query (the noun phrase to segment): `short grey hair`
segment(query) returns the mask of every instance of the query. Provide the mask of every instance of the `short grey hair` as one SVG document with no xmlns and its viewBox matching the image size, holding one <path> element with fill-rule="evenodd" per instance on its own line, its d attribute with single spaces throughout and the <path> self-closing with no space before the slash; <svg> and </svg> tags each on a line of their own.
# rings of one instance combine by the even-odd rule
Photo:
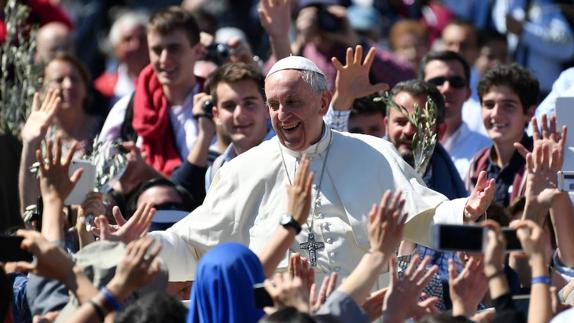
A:
<svg viewBox="0 0 574 323">
<path fill-rule="evenodd" d="M 321 94 L 322 92 L 329 91 L 329 88 L 326 79 L 324 75 L 313 71 L 305 70 L 300 70 L 301 78 L 308 84 L 309 84 L 313 91 L 317 94 Z"/>
<path fill-rule="evenodd" d="M 122 38 L 122 31 L 131 29 L 138 26 L 141 26 L 145 28 L 149 19 L 149 15 L 145 12 L 141 11 L 127 11 L 118 16 L 118 17 L 113 24 L 110 30 L 109 37 L 109 41 L 112 48 L 118 45 Z"/>
</svg>

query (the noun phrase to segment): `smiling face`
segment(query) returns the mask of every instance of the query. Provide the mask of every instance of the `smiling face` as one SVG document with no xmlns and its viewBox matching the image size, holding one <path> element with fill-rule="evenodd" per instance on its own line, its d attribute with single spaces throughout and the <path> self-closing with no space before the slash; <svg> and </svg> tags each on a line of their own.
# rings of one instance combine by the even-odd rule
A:
<svg viewBox="0 0 574 323">
<path fill-rule="evenodd" d="M 385 120 L 388 138 L 406 162 L 414 166 L 414 158 L 412 148 L 412 140 L 416 130 L 416 126 L 410 122 L 408 116 L 414 114 L 415 110 L 415 104 L 419 107 L 425 107 L 425 101 L 424 97 L 413 97 L 409 92 L 398 92 L 393 99 L 396 104 L 405 108 L 408 115 L 403 112 L 395 108 L 388 108 L 388 115 Z"/>
<path fill-rule="evenodd" d="M 217 125 L 223 127 L 224 131 L 229 134 L 233 143 L 237 153 L 240 154 L 262 142 L 267 132 L 267 122 L 269 115 L 263 98 L 254 81 L 250 80 L 244 80 L 232 83 L 219 82 L 216 89 L 217 97 L 217 105 L 214 109 L 214 119 Z"/>
<path fill-rule="evenodd" d="M 270 75 L 265 82 L 265 90 L 269 111 L 274 129 L 282 145 L 289 149 L 296 151 L 303 151 L 320 139 L 323 123 L 322 116 L 326 113 L 331 96 L 329 92 L 325 91 L 320 94 L 316 93 L 307 82 L 302 79 L 300 71 L 294 70 L 281 70 Z"/>
<path fill-rule="evenodd" d="M 184 31 L 177 29 L 165 35 L 152 30 L 148 32 L 147 38 L 149 49 L 149 54 L 150 62 L 161 84 L 171 88 L 188 87 L 195 83 L 194 68 L 195 63 L 200 53 L 201 44 L 192 45 L 186 35 Z"/>
<path fill-rule="evenodd" d="M 61 90 L 62 107 L 64 111 L 70 111 L 66 109 L 74 109 L 80 112 L 87 97 L 87 87 L 79 71 L 68 61 L 61 59 L 54 59 L 45 67 L 44 76 L 44 89 L 54 89 L 56 88 Z"/>
<path fill-rule="evenodd" d="M 492 86 L 482 98 L 481 108 L 483 121 L 489 137 L 498 145 L 511 145 L 515 142 L 519 142 L 523 135 L 525 126 L 530 119 L 533 113 L 533 107 L 530 107 L 525 114 L 521 101 L 517 94 L 506 86 Z"/>
</svg>

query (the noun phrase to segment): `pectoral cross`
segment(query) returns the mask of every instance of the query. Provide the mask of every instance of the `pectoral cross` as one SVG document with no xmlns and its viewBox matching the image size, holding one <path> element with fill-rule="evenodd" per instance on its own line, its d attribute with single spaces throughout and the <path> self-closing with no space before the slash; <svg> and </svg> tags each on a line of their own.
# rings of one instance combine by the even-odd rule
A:
<svg viewBox="0 0 574 323">
<path fill-rule="evenodd" d="M 324 248 L 324 243 L 315 241 L 314 233 L 313 232 L 309 232 L 307 242 L 300 243 L 300 248 L 303 249 L 307 249 L 309 254 L 310 261 L 311 267 L 316 267 L 317 265 L 317 250 L 320 250 Z"/>
</svg>

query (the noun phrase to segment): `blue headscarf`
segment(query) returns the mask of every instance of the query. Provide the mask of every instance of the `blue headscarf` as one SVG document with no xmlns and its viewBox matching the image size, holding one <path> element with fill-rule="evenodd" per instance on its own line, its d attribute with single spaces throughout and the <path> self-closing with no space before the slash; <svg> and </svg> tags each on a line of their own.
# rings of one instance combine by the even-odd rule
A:
<svg viewBox="0 0 574 323">
<path fill-rule="evenodd" d="M 257 256 L 245 246 L 237 243 L 224 243 L 210 250 L 200 259 L 197 269 L 196 279 L 193 285 L 190 300 L 187 323 L 212 323 L 227 322 L 232 323 L 247 322 L 245 323 L 256 322 L 264 315 L 263 311 L 256 308 L 254 303 L 253 288 L 254 284 L 263 282 L 264 278 L 263 268 Z"/>
</svg>

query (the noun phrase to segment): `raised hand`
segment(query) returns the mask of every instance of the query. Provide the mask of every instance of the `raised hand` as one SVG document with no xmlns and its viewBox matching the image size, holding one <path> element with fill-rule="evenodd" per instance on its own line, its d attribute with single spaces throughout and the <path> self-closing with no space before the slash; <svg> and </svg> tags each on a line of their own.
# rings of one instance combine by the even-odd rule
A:
<svg viewBox="0 0 574 323">
<path fill-rule="evenodd" d="M 36 274 L 43 277 L 54 279 L 65 283 L 73 279 L 74 275 L 73 271 L 74 263 L 71 257 L 63 250 L 55 244 L 48 241 L 43 235 L 38 232 L 29 230 L 18 230 L 16 235 L 24 238 L 21 244 L 21 248 L 30 252 L 36 257 L 36 262 L 16 262 L 16 271 L 29 272 Z"/>
<path fill-rule="evenodd" d="M 158 243 L 154 243 L 154 239 L 144 238 L 129 243 L 127 247 L 126 254 L 118 265 L 114 276 L 107 286 L 110 292 L 119 299 L 124 299 L 134 291 L 150 283 L 160 271 L 160 262 L 157 257 L 162 246 Z"/>
<path fill-rule="evenodd" d="M 156 210 L 153 208 L 151 204 L 144 203 L 142 206 L 138 207 L 130 219 L 126 221 L 117 205 L 113 208 L 112 212 L 117 224 L 115 225 L 110 225 L 106 217 L 101 215 L 96 218 L 95 222 L 96 226 L 92 229 L 92 233 L 100 237 L 100 239 L 107 240 L 121 241 L 125 243 L 129 243 L 146 235 Z"/>
<path fill-rule="evenodd" d="M 563 164 L 565 143 L 567 132 L 566 127 L 563 127 L 561 133 L 558 133 L 556 127 L 556 119 L 553 114 L 550 119 L 550 129 L 548 126 L 547 118 L 544 113 L 541 117 L 542 125 L 542 132 L 540 132 L 536 118 L 531 119 L 534 143 L 532 152 L 529 152 L 521 143 L 515 143 L 514 145 L 518 152 L 525 158 L 527 167 L 527 173 L 525 195 L 527 199 L 529 206 L 538 206 L 546 211 L 551 205 L 554 199 L 560 192 L 557 186 L 557 179 L 556 172 L 560 170 Z"/>
<path fill-rule="evenodd" d="M 540 257 L 544 262 L 545 258 L 545 234 L 543 229 L 539 225 L 534 222 L 530 220 L 513 221 L 510 225 L 511 228 L 517 230 L 517 235 L 520 241 L 524 251 L 530 258 L 535 257 Z"/>
<path fill-rule="evenodd" d="M 310 309 L 309 306 L 309 297 L 305 285 L 301 279 L 297 276 L 293 277 L 287 273 L 277 273 L 272 279 L 268 279 L 264 281 L 265 288 L 273 300 L 274 307 L 279 308 L 290 306 L 294 307 L 301 312 L 308 313 Z"/>
<path fill-rule="evenodd" d="M 504 270 L 505 262 L 505 256 L 506 242 L 498 223 L 492 220 L 487 220 L 482 223 L 482 226 L 487 228 L 488 241 L 484 255 L 484 272 L 486 277 L 491 277 L 496 274 L 500 273 Z"/>
<path fill-rule="evenodd" d="M 388 291 L 388 288 L 383 288 L 371 294 L 365 301 L 362 306 L 363 309 L 367 314 L 371 322 L 379 318 L 383 313 L 383 306 L 386 295 Z"/>
<path fill-rule="evenodd" d="M 483 269 L 484 264 L 481 260 L 475 257 L 471 257 L 466 263 L 464 269 L 457 275 L 454 262 L 451 258 L 448 263 L 449 283 L 449 292 L 453 305 L 453 316 L 463 315 L 469 319 L 475 312 L 478 305 L 485 295 L 488 289 L 488 282 Z"/>
<path fill-rule="evenodd" d="M 338 277 L 336 273 L 332 273 L 325 276 L 322 283 L 318 293 L 316 289 L 316 284 L 313 284 L 310 294 L 310 305 L 311 305 L 310 309 L 312 313 L 317 312 L 325 302 L 327 299 L 335 289 L 337 282 Z"/>
<path fill-rule="evenodd" d="M 354 100 L 375 93 L 388 90 L 389 86 L 384 83 L 371 84 L 369 77 L 371 67 L 375 58 L 376 52 L 376 47 L 371 47 L 364 60 L 362 59 L 363 55 L 363 47 L 359 45 L 355 47 L 354 53 L 352 47 L 347 48 L 346 55 L 346 62 L 344 66 L 335 56 L 331 60 L 337 71 L 337 75 L 335 85 L 335 92 L 332 101 L 332 106 L 338 110 L 347 110 L 351 109 Z"/>
<path fill-rule="evenodd" d="M 296 221 L 301 225 L 305 224 L 309 215 L 312 195 L 311 190 L 314 178 L 313 173 L 309 171 L 310 161 L 308 157 L 303 157 L 296 175 L 293 184 L 288 187 L 288 214 L 291 214 Z"/>
<path fill-rule="evenodd" d="M 22 139 L 24 143 L 35 143 L 39 144 L 40 142 L 45 136 L 50 125 L 52 119 L 61 107 L 60 89 L 51 89 L 47 91 L 46 96 L 42 102 L 40 100 L 40 94 L 36 92 L 33 98 L 32 110 L 21 132 Z"/>
<path fill-rule="evenodd" d="M 288 35 L 291 22 L 291 0 L 262 0 L 258 12 L 262 26 L 269 35 L 273 37 L 283 37 Z"/>
<path fill-rule="evenodd" d="M 61 137 L 57 137 L 55 151 L 53 151 L 53 144 L 51 140 L 47 140 L 46 145 L 46 154 L 44 157 L 40 149 L 36 150 L 36 158 L 39 164 L 40 182 L 40 187 L 43 199 L 50 202 L 57 201 L 63 202 L 71 192 L 81 176 L 83 170 L 79 169 L 74 172 L 71 177 L 68 174 L 68 169 L 77 146 L 77 143 L 74 143 L 63 160 L 61 159 L 62 147 Z"/>
<path fill-rule="evenodd" d="M 470 195 L 465 206 L 464 212 L 464 216 L 465 220 L 469 222 L 473 222 L 477 220 L 487 209 L 490 205 L 494 197 L 495 189 L 495 179 L 487 179 L 487 174 L 485 171 L 481 171 L 477 180 L 477 182 Z"/>
<path fill-rule="evenodd" d="M 392 322 L 402 322 L 411 317 L 418 318 L 432 311 L 433 306 L 438 300 L 435 296 L 418 303 L 418 299 L 422 291 L 438 270 L 437 266 L 433 266 L 429 269 L 427 267 L 430 262 L 430 257 L 426 257 L 422 262 L 417 255 L 411 261 L 403 277 L 399 278 L 397 273 L 396 258 L 391 258 L 390 270 L 391 272 L 391 281 L 389 289 L 386 296 L 383 312 L 384 318 Z"/>
<path fill-rule="evenodd" d="M 370 245 L 369 252 L 381 252 L 384 256 L 388 257 L 393 254 L 398 247 L 401 241 L 405 222 L 407 217 L 402 211 L 405 201 L 402 197 L 401 191 L 394 194 L 390 191 L 386 191 L 383 196 L 379 205 L 373 205 L 369 215 L 368 234 Z"/>
<path fill-rule="evenodd" d="M 306 289 L 308 295 L 309 295 L 315 283 L 315 275 L 313 267 L 311 267 L 307 258 L 302 258 L 299 253 L 294 253 L 289 257 L 288 272 L 291 277 L 299 277 L 303 283 Z"/>
<path fill-rule="evenodd" d="M 289 31 L 292 19 L 291 14 L 292 11 L 291 0 L 262 0 L 258 12 L 261 24 L 268 34 L 272 51 L 272 55 L 278 60 L 289 56 L 291 52 L 291 46 L 289 38 Z M 298 47 L 302 47 L 306 41 L 302 35 L 298 35 Z M 297 53 L 301 49 L 296 49 Z"/>
</svg>

